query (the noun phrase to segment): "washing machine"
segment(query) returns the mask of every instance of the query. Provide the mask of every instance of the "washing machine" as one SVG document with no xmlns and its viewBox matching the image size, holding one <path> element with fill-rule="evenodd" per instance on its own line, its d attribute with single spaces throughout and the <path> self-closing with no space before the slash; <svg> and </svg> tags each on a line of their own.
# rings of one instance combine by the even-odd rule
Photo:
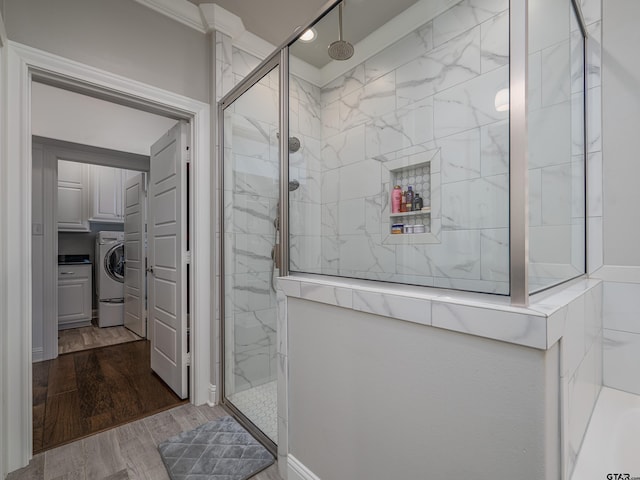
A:
<svg viewBox="0 0 640 480">
<path fill-rule="evenodd" d="M 124 267 L 125 263 L 124 252 L 124 232 L 110 231 L 99 231 L 96 238 L 96 292 L 98 299 L 98 327 L 110 327 L 124 324 Z"/>
</svg>

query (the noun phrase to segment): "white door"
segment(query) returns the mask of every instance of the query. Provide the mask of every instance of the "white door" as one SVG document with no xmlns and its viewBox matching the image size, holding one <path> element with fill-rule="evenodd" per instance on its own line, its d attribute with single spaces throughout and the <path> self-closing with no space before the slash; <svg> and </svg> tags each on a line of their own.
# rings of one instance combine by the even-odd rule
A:
<svg viewBox="0 0 640 480">
<path fill-rule="evenodd" d="M 149 334 L 151 338 L 151 368 L 182 398 L 188 397 L 187 368 L 188 363 L 186 271 L 187 227 L 186 175 L 189 131 L 186 122 L 180 122 L 151 147 L 150 175 L 148 203 L 149 207 L 148 226 L 148 296 Z"/>
<path fill-rule="evenodd" d="M 146 310 L 145 302 L 146 298 L 145 243 L 146 237 L 145 226 L 146 222 L 145 215 L 146 196 L 145 179 L 144 174 L 139 173 L 125 181 L 124 189 L 124 203 L 125 207 L 124 230 L 125 271 L 124 280 L 124 326 L 143 338 L 147 337 Z"/>
</svg>

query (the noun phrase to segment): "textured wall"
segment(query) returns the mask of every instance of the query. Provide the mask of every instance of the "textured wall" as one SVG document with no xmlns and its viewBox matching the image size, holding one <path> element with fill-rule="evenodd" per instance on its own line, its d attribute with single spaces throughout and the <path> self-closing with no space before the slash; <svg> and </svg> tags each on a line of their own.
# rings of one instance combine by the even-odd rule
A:
<svg viewBox="0 0 640 480">
<path fill-rule="evenodd" d="M 207 36 L 133 1 L 127 0 L 114 0 L 107 2 L 99 0 L 61 0 L 53 2 L 45 0 L 4 0 L 4 17 L 9 39 L 129 78 L 205 102 L 209 102 L 209 74 L 210 54 Z"/>
</svg>

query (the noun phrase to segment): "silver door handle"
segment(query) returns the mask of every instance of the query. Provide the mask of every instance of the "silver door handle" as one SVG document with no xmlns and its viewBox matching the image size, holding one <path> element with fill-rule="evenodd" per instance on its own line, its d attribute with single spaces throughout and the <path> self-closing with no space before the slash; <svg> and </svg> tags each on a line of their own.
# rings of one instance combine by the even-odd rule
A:
<svg viewBox="0 0 640 480">
<path fill-rule="evenodd" d="M 72 271 L 67 271 L 65 272 L 59 272 L 60 275 L 72 275 L 76 273 Z"/>
<path fill-rule="evenodd" d="M 150 267 L 146 269 L 147 272 L 151 274 L 154 274 L 153 267 Z"/>
</svg>

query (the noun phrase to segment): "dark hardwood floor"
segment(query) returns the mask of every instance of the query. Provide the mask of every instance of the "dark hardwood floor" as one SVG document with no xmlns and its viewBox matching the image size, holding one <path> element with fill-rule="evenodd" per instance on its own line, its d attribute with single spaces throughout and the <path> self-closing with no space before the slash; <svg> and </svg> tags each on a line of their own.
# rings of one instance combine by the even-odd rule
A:
<svg viewBox="0 0 640 480">
<path fill-rule="evenodd" d="M 78 439 L 176 406 L 186 402 L 179 399 L 150 369 L 150 342 L 145 340 L 60 355 L 56 359 L 33 364 L 33 450 L 37 453 Z"/>
</svg>

